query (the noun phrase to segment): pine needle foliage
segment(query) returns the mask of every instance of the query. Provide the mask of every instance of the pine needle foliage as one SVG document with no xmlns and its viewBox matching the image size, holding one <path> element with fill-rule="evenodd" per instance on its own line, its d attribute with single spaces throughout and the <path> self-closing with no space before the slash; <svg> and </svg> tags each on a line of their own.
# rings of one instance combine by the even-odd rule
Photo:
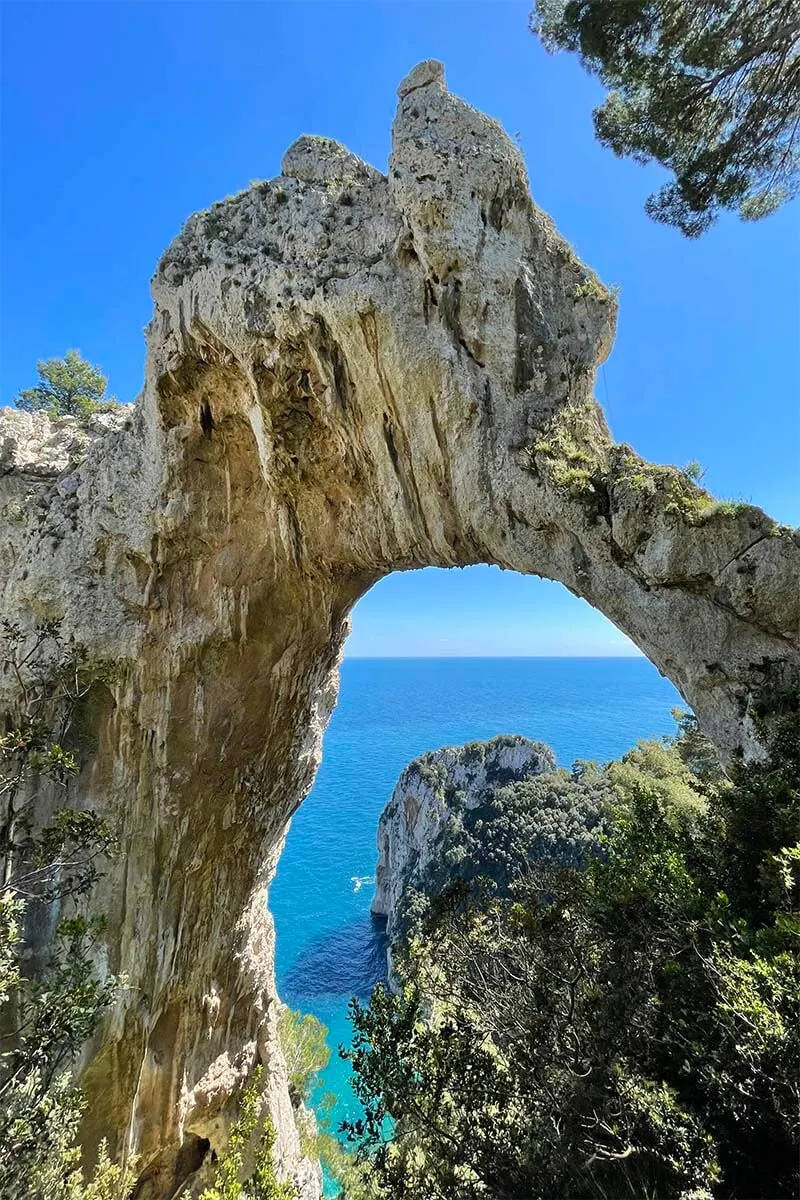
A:
<svg viewBox="0 0 800 1200">
<path fill-rule="evenodd" d="M 743 220 L 757 220 L 773 212 L 797 192 L 800 175 L 800 11 L 796 0 L 537 0 L 530 24 L 549 51 L 571 50 L 610 92 L 593 114 L 597 137 L 618 155 L 663 165 L 673 178 L 646 201 L 648 215 L 694 238 L 706 231 L 722 210 L 735 210 Z"/>
<path fill-rule="evenodd" d="M 34 387 L 21 390 L 15 401 L 17 408 L 27 412 L 43 411 L 53 418 L 71 416 L 86 419 L 94 413 L 107 410 L 115 406 L 115 401 L 106 398 L 107 380 L 98 367 L 94 366 L 84 359 L 78 350 L 72 349 L 67 351 L 63 359 L 40 360 L 37 364 L 39 381 Z"/>
</svg>

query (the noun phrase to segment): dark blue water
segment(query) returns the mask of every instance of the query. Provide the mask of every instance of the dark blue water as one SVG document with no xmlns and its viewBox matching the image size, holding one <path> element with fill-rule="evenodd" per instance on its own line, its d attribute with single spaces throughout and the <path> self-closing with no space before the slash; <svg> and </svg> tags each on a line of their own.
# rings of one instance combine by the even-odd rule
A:
<svg viewBox="0 0 800 1200">
<path fill-rule="evenodd" d="M 280 995 L 293 1007 L 316 1014 L 329 1028 L 333 1055 L 322 1086 L 338 1096 L 334 1120 L 356 1111 L 346 1065 L 336 1056 L 336 1045 L 350 1041 L 347 1005 L 352 994 L 365 999 L 385 968 L 384 950 L 369 914 L 376 855 L 377 820 L 404 765 L 424 751 L 510 732 L 549 742 L 562 766 L 580 757 L 605 761 L 626 752 L 639 738 L 663 735 L 674 728 L 669 709 L 682 702 L 675 688 L 644 658 L 438 659 L 350 659 L 343 663 L 339 703 L 325 736 L 323 761 L 311 794 L 294 819 L 269 898 L 277 929 L 277 979 Z"/>
</svg>

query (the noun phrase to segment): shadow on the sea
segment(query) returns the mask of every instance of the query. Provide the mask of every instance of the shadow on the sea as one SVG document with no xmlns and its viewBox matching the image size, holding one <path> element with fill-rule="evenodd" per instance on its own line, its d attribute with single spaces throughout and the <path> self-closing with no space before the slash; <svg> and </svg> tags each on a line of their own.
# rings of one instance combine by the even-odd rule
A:
<svg viewBox="0 0 800 1200">
<path fill-rule="evenodd" d="M 375 984 L 387 980 L 387 943 L 385 919 L 367 915 L 321 938 L 302 953 L 280 984 L 281 997 L 289 1004 L 297 1004 L 303 997 L 356 997 L 363 1002 L 367 1001 Z"/>
</svg>

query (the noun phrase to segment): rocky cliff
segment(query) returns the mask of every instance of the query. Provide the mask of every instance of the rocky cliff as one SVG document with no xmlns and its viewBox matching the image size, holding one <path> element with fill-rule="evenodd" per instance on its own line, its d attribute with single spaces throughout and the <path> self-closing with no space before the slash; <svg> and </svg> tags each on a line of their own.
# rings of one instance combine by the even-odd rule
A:
<svg viewBox="0 0 800 1200">
<path fill-rule="evenodd" d="M 403 896 L 409 887 L 423 886 L 426 875 L 441 853 L 442 837 L 449 825 L 467 810 L 479 808 L 503 786 L 554 770 L 555 760 L 548 746 L 518 736 L 499 736 L 486 743 L 477 742 L 459 747 L 447 747 L 427 753 L 405 767 L 379 820 L 377 839 L 378 853 L 375 894 L 371 907 L 372 914 L 387 918 L 386 934 L 390 944 L 396 934 Z"/>
<path fill-rule="evenodd" d="M 193 217 L 166 253 L 153 279 L 144 389 L 131 415 L 82 439 L 70 425 L 7 410 L 0 414 L 2 614 L 24 623 L 53 618 L 84 649 L 96 682 L 82 718 L 87 740 L 75 800 L 103 811 L 118 833 L 122 854 L 109 866 L 96 898 L 108 921 L 103 960 L 129 984 L 80 1064 L 90 1103 L 82 1136 L 89 1147 L 108 1135 L 112 1153 L 139 1152 L 153 1196 L 169 1195 L 208 1148 L 221 1149 L 239 1085 L 259 1059 L 266 1063 L 287 1165 L 298 1162 L 274 1035 L 273 933 L 265 902 L 287 822 L 311 786 L 337 685 L 337 665 L 354 602 L 393 569 L 485 563 L 558 580 L 607 614 L 674 681 L 723 752 L 760 753 L 758 723 L 798 680 L 798 540 L 754 507 L 718 505 L 678 470 L 651 466 L 612 440 L 593 393 L 594 370 L 612 346 L 615 300 L 534 205 L 519 151 L 498 125 L 447 91 L 439 63 L 423 63 L 401 85 L 386 176 L 327 139 L 303 138 L 286 153 L 282 174 Z M 3 675 L 5 702 L 13 703 L 14 681 Z"/>
<path fill-rule="evenodd" d="M 395 956 L 411 930 L 426 919 L 438 898 L 454 884 L 490 886 L 497 895 L 508 896 L 519 879 L 538 861 L 579 868 L 600 851 L 601 835 L 610 831 L 614 798 L 611 780 L 604 768 L 584 763 L 572 771 L 558 768 L 549 746 L 518 736 L 507 735 L 458 747 L 449 747 L 427 753 L 404 768 L 378 823 L 379 857 L 372 913 L 386 918 L 387 952 L 390 985 L 396 985 Z"/>
</svg>

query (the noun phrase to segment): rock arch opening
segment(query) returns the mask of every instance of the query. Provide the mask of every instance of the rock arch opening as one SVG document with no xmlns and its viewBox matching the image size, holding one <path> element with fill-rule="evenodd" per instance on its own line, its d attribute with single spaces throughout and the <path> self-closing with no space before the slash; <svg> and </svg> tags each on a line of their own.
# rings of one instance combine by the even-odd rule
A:
<svg viewBox="0 0 800 1200">
<path fill-rule="evenodd" d="M 353 630 L 346 643 L 336 707 L 324 735 L 322 760 L 310 793 L 294 817 L 268 898 L 276 926 L 276 973 L 278 994 L 292 1008 L 315 1015 L 328 1029 L 332 1058 L 323 1076 L 322 1092 L 337 1097 L 330 1128 L 359 1114 L 349 1084 L 349 1067 L 338 1058 L 335 1047 L 351 1039 L 347 1007 L 353 994 L 363 1003 L 386 972 L 386 925 L 370 914 L 376 894 L 378 821 L 407 765 L 427 752 L 507 736 L 545 742 L 554 749 L 559 765 L 569 767 L 578 758 L 603 761 L 623 755 L 639 739 L 674 732 L 670 710 L 682 700 L 643 656 L 616 657 L 629 648 L 601 616 L 555 584 L 475 566 L 461 570 L 432 569 L 395 574 L 379 582 L 355 606 L 351 616 Z M 479 612 L 481 629 L 472 619 Z"/>
</svg>

